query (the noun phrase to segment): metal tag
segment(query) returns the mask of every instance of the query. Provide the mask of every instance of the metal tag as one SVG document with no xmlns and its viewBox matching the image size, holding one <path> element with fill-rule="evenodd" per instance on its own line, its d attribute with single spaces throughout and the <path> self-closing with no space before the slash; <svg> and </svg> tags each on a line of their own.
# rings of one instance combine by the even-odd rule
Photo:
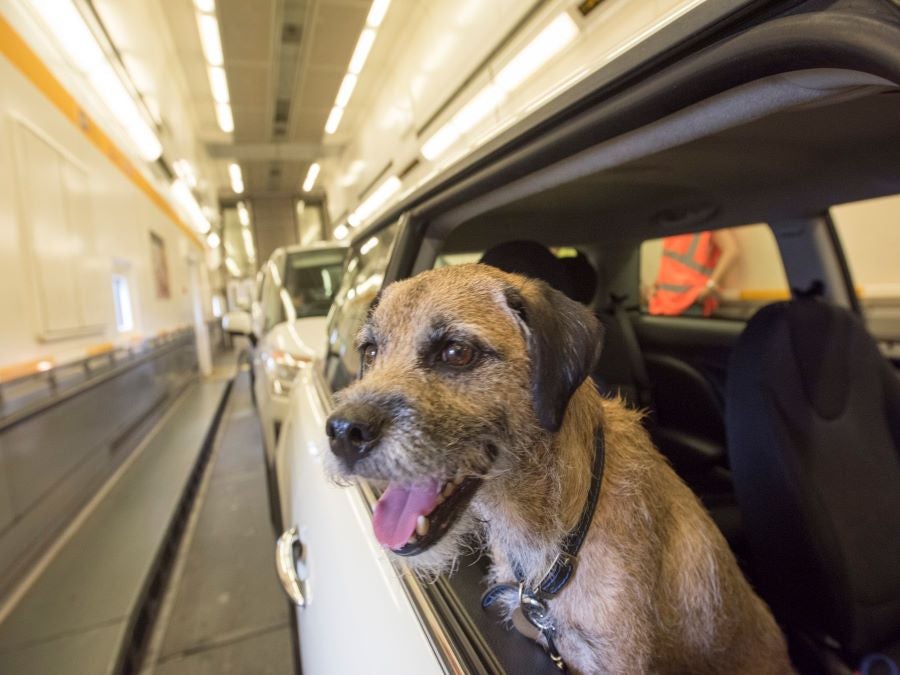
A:
<svg viewBox="0 0 900 675">
<path fill-rule="evenodd" d="M 527 619 L 522 610 L 521 606 L 515 608 L 512 615 L 512 621 L 513 625 L 518 632 L 536 643 L 541 635 L 541 630 L 535 626 L 532 622 Z"/>
</svg>

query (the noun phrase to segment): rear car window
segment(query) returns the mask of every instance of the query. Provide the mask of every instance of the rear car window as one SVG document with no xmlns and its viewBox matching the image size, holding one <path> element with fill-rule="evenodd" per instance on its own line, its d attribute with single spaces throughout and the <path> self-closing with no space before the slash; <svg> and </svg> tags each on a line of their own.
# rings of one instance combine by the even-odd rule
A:
<svg viewBox="0 0 900 675">
<path fill-rule="evenodd" d="M 641 306 L 645 313 L 658 316 L 680 316 L 724 318 L 746 320 L 762 305 L 789 298 L 789 288 L 775 238 L 769 226 L 761 223 L 728 228 L 720 230 L 696 232 L 644 241 L 640 253 Z"/>
<path fill-rule="evenodd" d="M 335 294 L 340 286 L 346 249 L 341 248 L 329 250 L 297 252 L 287 255 L 284 277 L 284 287 L 288 294 L 295 309 L 297 318 L 316 316 L 325 316 L 328 312 Z"/>
<path fill-rule="evenodd" d="M 870 332 L 879 340 L 896 350 L 900 342 L 900 267 L 897 253 L 900 248 L 900 194 L 881 198 L 849 203 L 832 207 L 830 213 L 846 257 L 854 287 Z"/>
</svg>

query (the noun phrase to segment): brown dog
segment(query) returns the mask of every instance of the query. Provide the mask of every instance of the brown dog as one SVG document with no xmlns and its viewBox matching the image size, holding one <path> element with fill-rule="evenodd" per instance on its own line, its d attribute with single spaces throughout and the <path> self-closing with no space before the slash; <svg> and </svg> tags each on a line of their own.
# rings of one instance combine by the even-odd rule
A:
<svg viewBox="0 0 900 675">
<path fill-rule="evenodd" d="M 635 412 L 599 395 L 588 377 L 601 344 L 602 328 L 592 313 L 543 283 L 475 264 L 430 271 L 388 287 L 359 334 L 363 378 L 339 394 L 339 404 L 326 425 L 333 451 L 332 471 L 339 478 L 363 477 L 386 485 L 372 518 L 377 539 L 419 571 L 430 574 L 450 569 L 460 553 L 471 548 L 473 535 L 483 538 L 493 559 L 493 582 L 513 581 L 517 571 L 528 589 L 537 586 L 559 553 L 566 534 L 575 527 L 588 496 L 598 431 L 605 437 L 605 464 L 599 501 L 580 553 L 576 572 L 567 585 L 546 603 L 556 646 L 571 669 L 585 673 L 790 673 L 784 640 L 769 611 L 744 579 L 726 543 L 695 497 L 653 447 Z M 508 593 L 501 598 L 510 613 L 518 606 L 518 594 Z"/>
</svg>

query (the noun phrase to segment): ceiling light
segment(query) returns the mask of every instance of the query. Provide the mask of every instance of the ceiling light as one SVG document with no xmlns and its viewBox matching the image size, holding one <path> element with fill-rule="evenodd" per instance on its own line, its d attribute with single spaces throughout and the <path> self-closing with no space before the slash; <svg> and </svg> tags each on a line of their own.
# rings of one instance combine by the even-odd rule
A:
<svg viewBox="0 0 900 675">
<path fill-rule="evenodd" d="M 240 224 L 244 227 L 249 227 L 250 223 L 250 219 L 249 212 L 244 202 L 242 201 L 237 203 L 237 211 Z"/>
<path fill-rule="evenodd" d="M 256 256 L 254 244 L 251 231 L 247 228 L 241 228 L 242 236 L 247 257 L 249 261 L 254 261 Z"/>
<path fill-rule="evenodd" d="M 354 211 L 354 215 L 362 222 L 366 221 L 369 217 L 373 215 L 399 190 L 402 184 L 399 178 L 395 176 L 391 176 L 376 188 L 369 197 L 364 200 Z"/>
<path fill-rule="evenodd" d="M 357 76 L 348 72 L 344 77 L 335 100 L 335 107 L 345 108 L 349 101 L 357 81 Z"/>
<path fill-rule="evenodd" d="M 384 18 L 390 4 L 390 0 L 374 0 L 366 20 L 366 24 L 371 27 L 376 28 L 381 24 Z"/>
<path fill-rule="evenodd" d="M 145 120 L 131 95 L 127 92 L 118 76 L 109 64 L 105 62 L 98 65 L 89 75 L 89 80 L 118 124 L 123 128 L 136 146 L 142 158 L 148 161 L 155 161 L 162 155 L 162 147 L 160 141 Z"/>
<path fill-rule="evenodd" d="M 349 234 L 349 230 L 345 224 L 340 224 L 334 229 L 333 234 L 334 238 L 338 240 L 342 240 Z"/>
<path fill-rule="evenodd" d="M 460 135 L 451 122 L 443 126 L 434 134 L 425 141 L 420 149 L 423 156 L 430 161 L 433 161 L 441 155 L 454 143 L 459 139 Z"/>
<path fill-rule="evenodd" d="M 211 232 L 207 238 L 207 242 L 208 246 L 212 249 L 216 249 L 220 246 L 221 242 L 221 237 L 215 232 Z"/>
<path fill-rule="evenodd" d="M 194 0 L 195 7 L 201 12 L 208 13 L 213 13 L 215 10 L 215 0 Z"/>
<path fill-rule="evenodd" d="M 230 101 L 227 78 L 225 71 L 221 66 L 208 66 L 208 72 L 209 82 L 214 100 L 218 103 L 226 103 Z"/>
<path fill-rule="evenodd" d="M 341 121 L 344 111 L 341 107 L 334 106 L 331 111 L 326 122 L 325 129 L 326 133 L 331 134 L 335 133 Z"/>
<path fill-rule="evenodd" d="M 187 184 L 181 178 L 174 180 L 171 186 L 173 196 L 179 205 L 180 205 L 195 229 L 202 234 L 208 233 L 211 228 L 198 203 Z"/>
<path fill-rule="evenodd" d="M 379 243 L 377 238 L 373 237 L 364 243 L 360 249 L 360 253 L 363 255 L 366 255 L 374 249 Z"/>
<path fill-rule="evenodd" d="M 229 103 L 216 103 L 216 110 L 217 122 L 221 130 L 226 133 L 231 133 L 234 129 L 233 117 L 231 107 Z"/>
<path fill-rule="evenodd" d="M 197 175 L 189 161 L 184 159 L 180 159 L 173 162 L 173 168 L 177 176 L 186 182 L 191 189 L 197 188 Z"/>
<path fill-rule="evenodd" d="M 495 76 L 495 82 L 507 92 L 512 91 L 554 56 L 565 48 L 578 35 L 578 28 L 574 21 L 565 11 L 549 24 L 525 47 L 502 68 Z"/>
<path fill-rule="evenodd" d="M 357 74 L 361 71 L 366 61 L 375 39 L 376 31 L 371 28 L 365 28 L 361 33 L 355 48 L 348 67 L 349 73 Z"/>
<path fill-rule="evenodd" d="M 361 223 L 360 219 L 355 212 L 349 214 L 347 218 L 347 222 L 350 226 L 354 228 L 358 227 Z"/>
<path fill-rule="evenodd" d="M 79 70 L 87 73 L 106 60 L 103 51 L 78 10 L 71 1 L 50 0 L 31 0 L 31 4 L 38 12 L 54 36 L 64 49 L 67 56 Z"/>
<path fill-rule="evenodd" d="M 232 190 L 238 194 L 243 193 L 244 189 L 241 167 L 236 163 L 230 163 L 228 169 Z"/>
<path fill-rule="evenodd" d="M 233 276 L 237 277 L 241 277 L 241 271 L 236 263 L 232 257 L 227 257 L 225 263 L 228 270 Z"/>
<path fill-rule="evenodd" d="M 320 166 L 317 162 L 310 165 L 302 187 L 305 192 L 309 192 L 313 187 L 320 171 Z"/>
<path fill-rule="evenodd" d="M 223 65 L 223 54 L 218 22 L 216 16 L 209 14 L 197 14 L 197 21 L 203 52 L 208 65 L 219 66 Z"/>
<path fill-rule="evenodd" d="M 111 114 L 112 118 L 123 128 L 136 147 L 141 157 L 148 161 L 154 161 L 162 155 L 161 143 L 139 109 L 136 102 L 108 61 L 101 46 L 73 3 L 68 0 L 32 0 L 31 4 L 40 15 L 70 60 L 76 68 L 86 75 L 92 86 Z"/>
<path fill-rule="evenodd" d="M 494 85 L 489 85 L 474 97 L 453 116 L 452 123 L 460 134 L 468 132 L 486 117 L 495 110 L 497 106 L 504 99 L 504 93 Z"/>
</svg>

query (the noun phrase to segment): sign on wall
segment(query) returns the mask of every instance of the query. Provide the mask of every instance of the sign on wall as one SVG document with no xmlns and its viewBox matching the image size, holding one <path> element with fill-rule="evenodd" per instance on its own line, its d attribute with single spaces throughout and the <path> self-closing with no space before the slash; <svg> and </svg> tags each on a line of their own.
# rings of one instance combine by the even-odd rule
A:
<svg viewBox="0 0 900 675">
<path fill-rule="evenodd" d="M 153 275 L 157 298 L 163 299 L 167 299 L 171 297 L 168 268 L 167 263 L 164 240 L 158 235 L 151 231 L 150 234 L 151 254 Z"/>
</svg>

